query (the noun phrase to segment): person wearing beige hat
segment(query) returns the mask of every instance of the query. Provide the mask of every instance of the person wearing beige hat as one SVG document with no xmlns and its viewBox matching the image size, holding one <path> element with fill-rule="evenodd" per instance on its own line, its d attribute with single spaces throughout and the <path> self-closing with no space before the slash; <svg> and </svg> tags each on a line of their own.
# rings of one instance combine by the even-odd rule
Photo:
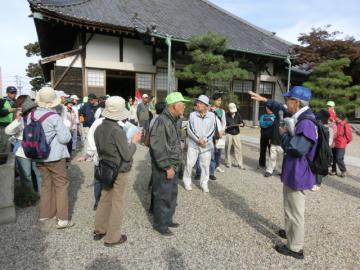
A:
<svg viewBox="0 0 360 270">
<path fill-rule="evenodd" d="M 244 127 L 244 123 L 239 112 L 238 111 L 236 106 L 234 103 L 230 103 L 228 106 L 229 111 L 226 114 L 226 126 L 227 126 L 225 131 L 226 135 L 225 150 L 225 162 L 227 167 L 231 167 L 232 163 L 231 158 L 231 151 L 232 145 L 234 148 L 234 154 L 236 165 L 241 169 L 245 169 L 243 163 L 242 152 L 242 148 L 240 136 L 240 127 Z"/>
<path fill-rule="evenodd" d="M 49 116 L 41 123 L 47 140 L 51 148 L 48 158 L 37 161 L 37 165 L 41 172 L 43 177 L 39 208 L 39 212 L 40 221 L 45 221 L 53 218 L 57 218 L 57 228 L 60 229 L 71 227 L 75 224 L 69 220 L 69 208 L 68 193 L 69 181 L 67 176 L 66 159 L 70 157 L 67 147 L 67 143 L 71 140 L 71 135 L 69 129 L 65 126 L 61 117 L 56 112 L 55 108 L 61 103 L 61 99 L 51 87 L 43 87 L 38 93 L 36 99 L 38 106 L 34 113 L 35 119 L 39 119 L 48 113 L 54 113 Z"/>
<path fill-rule="evenodd" d="M 96 128 L 94 136 L 97 151 L 99 156 L 99 160 L 106 160 L 119 165 L 119 173 L 112 187 L 103 186 L 100 201 L 96 211 L 95 220 L 94 240 L 101 240 L 105 235 L 104 245 L 110 247 L 124 243 L 127 239 L 126 235 L 121 233 L 125 199 L 125 193 L 128 175 L 132 165 L 132 158 L 136 150 L 135 144 L 140 142 L 141 137 L 141 133 L 137 133 L 132 139 L 132 141 L 129 145 L 125 131 L 119 126 L 118 121 L 124 121 L 129 118 L 129 113 L 125 106 L 125 100 L 119 96 L 114 96 L 107 99 L 105 103 L 105 108 L 102 113 L 102 116 L 105 117 L 101 125 Z"/>
</svg>

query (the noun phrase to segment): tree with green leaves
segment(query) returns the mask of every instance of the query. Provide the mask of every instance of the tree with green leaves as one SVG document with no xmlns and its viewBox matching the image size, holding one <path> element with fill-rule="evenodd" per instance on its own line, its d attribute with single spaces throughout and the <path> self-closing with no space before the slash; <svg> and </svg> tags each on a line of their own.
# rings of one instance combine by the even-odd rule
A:
<svg viewBox="0 0 360 270">
<path fill-rule="evenodd" d="M 304 83 L 304 86 L 312 90 L 313 96 L 311 102 L 311 106 L 316 110 L 325 107 L 328 100 L 333 100 L 336 104 L 336 110 L 345 112 L 351 116 L 355 111 L 356 107 L 360 106 L 360 100 L 356 97 L 360 92 L 360 85 L 352 85 L 352 77 L 345 75 L 344 70 L 349 67 L 351 60 L 346 58 L 335 60 L 329 60 L 316 66 L 310 76 L 307 82 Z"/>
<path fill-rule="evenodd" d="M 26 70 L 27 76 L 33 79 L 31 79 L 30 83 L 32 86 L 32 90 L 39 90 L 45 82 L 40 64 L 38 63 L 29 63 L 29 64 Z M 24 48 L 26 51 L 26 55 L 27 57 L 40 56 L 41 50 L 40 52 L 40 47 L 38 42 L 34 42 L 36 43 L 30 43 L 24 46 Z"/>
<path fill-rule="evenodd" d="M 248 75 L 247 71 L 239 67 L 239 63 L 235 61 L 228 61 L 224 56 L 224 54 L 227 50 L 227 38 L 213 33 L 208 33 L 203 35 L 193 36 L 187 46 L 187 47 L 191 54 L 193 63 L 188 65 L 182 70 L 177 72 L 176 76 L 180 79 L 192 81 L 196 84 L 194 87 L 185 90 L 193 97 L 205 93 L 210 96 L 216 92 L 224 92 L 226 96 L 231 95 L 230 91 L 230 82 L 234 79 L 246 79 Z M 225 86 L 227 83 L 229 86 Z"/>
</svg>

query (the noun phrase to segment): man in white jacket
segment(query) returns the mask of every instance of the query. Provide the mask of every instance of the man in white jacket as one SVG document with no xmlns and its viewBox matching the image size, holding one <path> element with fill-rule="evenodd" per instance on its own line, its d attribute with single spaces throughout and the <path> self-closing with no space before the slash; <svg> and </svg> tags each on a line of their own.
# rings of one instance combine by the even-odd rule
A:
<svg viewBox="0 0 360 270">
<path fill-rule="evenodd" d="M 189 191 L 192 190 L 191 183 L 191 177 L 192 169 L 199 157 L 199 161 L 201 170 L 200 185 L 205 193 L 209 193 L 208 184 L 211 156 L 213 149 L 213 138 L 216 126 L 215 121 L 215 114 L 209 111 L 209 98 L 204 95 L 200 95 L 196 102 L 196 110 L 190 114 L 188 124 L 188 145 L 187 160 L 183 178 L 185 189 Z"/>
</svg>

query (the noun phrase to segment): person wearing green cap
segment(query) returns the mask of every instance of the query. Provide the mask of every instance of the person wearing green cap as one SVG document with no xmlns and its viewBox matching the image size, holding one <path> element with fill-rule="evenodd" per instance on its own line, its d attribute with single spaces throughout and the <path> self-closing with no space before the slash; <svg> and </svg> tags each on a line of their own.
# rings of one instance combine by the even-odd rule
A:
<svg viewBox="0 0 360 270">
<path fill-rule="evenodd" d="M 174 235 L 168 227 L 174 228 L 180 226 L 173 221 L 173 217 L 177 203 L 178 183 L 179 173 L 181 166 L 181 155 L 180 128 L 179 121 L 184 112 L 185 108 L 184 102 L 186 102 L 181 93 L 177 92 L 173 92 L 166 97 L 166 107 L 162 114 L 158 116 L 150 131 L 150 153 L 152 161 L 152 191 L 153 201 L 154 229 L 158 231 L 161 235 L 168 236 Z"/>
</svg>

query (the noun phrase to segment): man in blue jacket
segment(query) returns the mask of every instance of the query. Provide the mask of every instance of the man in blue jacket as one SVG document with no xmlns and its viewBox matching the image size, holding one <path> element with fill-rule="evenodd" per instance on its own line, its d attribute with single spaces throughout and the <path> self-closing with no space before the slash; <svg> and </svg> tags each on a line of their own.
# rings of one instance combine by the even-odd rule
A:
<svg viewBox="0 0 360 270">
<path fill-rule="evenodd" d="M 315 116 L 309 107 L 309 102 L 311 98 L 311 91 L 304 87 L 296 86 L 282 96 L 286 97 L 287 110 L 278 102 L 264 98 L 252 92 L 249 92 L 253 100 L 265 102 L 280 119 L 280 125 L 281 145 L 284 151 L 284 158 L 282 170 L 281 180 L 283 184 L 283 194 L 285 221 L 285 229 L 278 232 L 280 237 L 287 239 L 287 245 L 276 245 L 274 249 L 282 255 L 291 256 L 297 259 L 304 259 L 304 254 L 303 250 L 304 242 L 305 204 L 305 192 L 313 188 L 316 182 L 315 174 L 311 171 L 309 162 L 314 160 L 318 139 L 317 128 L 315 124 Z M 289 126 L 283 126 L 280 111 L 291 116 L 291 120 L 294 124 L 292 128 Z"/>
</svg>

